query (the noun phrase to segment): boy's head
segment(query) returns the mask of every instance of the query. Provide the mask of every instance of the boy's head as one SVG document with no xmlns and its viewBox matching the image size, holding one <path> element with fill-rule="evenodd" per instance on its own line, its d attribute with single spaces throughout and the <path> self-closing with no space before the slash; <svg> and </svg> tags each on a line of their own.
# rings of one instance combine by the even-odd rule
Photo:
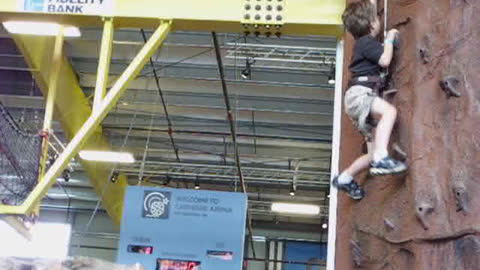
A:
<svg viewBox="0 0 480 270">
<path fill-rule="evenodd" d="M 354 37 L 356 39 L 366 35 L 371 34 L 375 37 L 380 31 L 380 23 L 378 17 L 376 13 L 376 7 L 368 0 L 361 0 L 349 4 L 344 12 L 342 16 L 343 23 L 347 31 L 351 33 Z"/>
</svg>

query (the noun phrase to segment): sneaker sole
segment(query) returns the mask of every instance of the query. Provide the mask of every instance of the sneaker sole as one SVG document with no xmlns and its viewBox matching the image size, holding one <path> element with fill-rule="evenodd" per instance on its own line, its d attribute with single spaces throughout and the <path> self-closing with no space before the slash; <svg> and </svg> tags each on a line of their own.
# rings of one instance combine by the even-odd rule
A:
<svg viewBox="0 0 480 270">
<path fill-rule="evenodd" d="M 338 181 L 335 181 L 335 179 L 332 183 L 333 186 L 338 190 L 347 194 L 347 196 L 355 200 L 359 200 L 363 199 L 364 195 L 365 197 L 364 193 L 362 196 L 355 197 L 357 196 L 351 196 L 350 193 L 349 193 L 345 190 L 338 187 Z"/>
<path fill-rule="evenodd" d="M 359 197 L 355 197 L 351 196 L 347 193 L 347 195 L 351 198 L 355 200 L 359 200 L 363 199 L 364 196 Z"/>
<path fill-rule="evenodd" d="M 407 167 L 405 166 L 401 166 L 403 167 L 399 167 L 391 169 L 374 168 L 370 168 L 370 174 L 376 176 L 380 175 L 384 175 L 399 174 L 404 172 L 407 171 Z"/>
</svg>

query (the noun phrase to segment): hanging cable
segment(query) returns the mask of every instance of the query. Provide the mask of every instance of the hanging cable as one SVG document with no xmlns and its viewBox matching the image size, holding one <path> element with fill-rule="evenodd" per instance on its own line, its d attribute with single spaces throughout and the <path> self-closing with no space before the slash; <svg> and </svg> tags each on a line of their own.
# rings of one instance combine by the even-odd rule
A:
<svg viewBox="0 0 480 270">
<path fill-rule="evenodd" d="M 146 142 L 143 155 L 139 172 L 138 181 L 138 185 L 141 185 L 143 180 L 144 171 L 146 160 L 148 154 L 148 150 L 150 145 L 150 140 L 152 132 L 152 128 L 154 119 L 154 113 L 151 114 L 150 124 L 150 128 L 149 128 Z"/>
<path fill-rule="evenodd" d="M 386 39 L 387 33 L 387 29 L 388 13 L 388 0 L 384 0 L 384 40 Z"/>
<path fill-rule="evenodd" d="M 387 36 L 387 32 L 388 14 L 388 0 L 384 0 L 384 41 L 386 40 Z M 389 74 L 389 70 L 388 67 L 384 69 L 384 75 L 386 78 Z"/>
<path fill-rule="evenodd" d="M 177 162 L 180 162 L 179 154 L 178 151 L 179 151 L 175 143 L 173 136 L 173 131 L 171 119 L 170 119 L 162 89 L 161 88 L 158 75 L 154 65 L 153 59 L 150 57 L 149 61 L 154 75 L 155 81 L 158 91 L 159 96 L 161 99 L 162 104 L 168 127 L 168 133 L 173 150 L 174 150 Z M 141 31 L 143 39 L 145 43 L 147 42 L 147 38 L 144 30 L 142 27 Z"/>
<path fill-rule="evenodd" d="M 133 130 L 133 126 L 136 120 L 138 112 L 137 107 L 134 112 L 134 114 L 131 119 L 128 129 L 123 142 L 120 148 L 120 152 L 124 150 L 128 141 L 131 131 Z M 105 193 L 108 189 L 109 185 L 116 182 L 111 180 L 114 175 L 117 179 L 119 174 L 115 172 L 117 168 L 117 165 L 114 165 L 114 166 L 111 170 L 108 177 L 110 179 L 104 187 L 101 193 L 100 198 L 104 198 L 103 197 Z M 103 200 L 99 199 L 85 227 L 85 232 L 88 232 L 89 229 L 93 221 L 93 220 L 99 209 L 102 201 Z M 137 100 L 137 95 L 135 94 L 133 103 Z"/>
<path fill-rule="evenodd" d="M 237 169 L 237 173 L 240 181 L 242 192 L 246 194 L 247 192 L 243 174 L 242 172 L 238 146 L 237 139 L 236 128 L 232 113 L 232 109 L 230 103 L 228 92 L 226 84 L 220 50 L 216 33 L 212 31 L 212 36 L 217 62 L 224 98 L 227 115 L 230 126 L 232 140 L 234 147 L 234 152 L 236 165 Z M 252 220 L 250 215 L 247 210 L 247 225 L 249 232 L 250 243 L 251 243 L 253 257 L 256 258 L 255 249 L 253 243 L 253 237 Z"/>
</svg>

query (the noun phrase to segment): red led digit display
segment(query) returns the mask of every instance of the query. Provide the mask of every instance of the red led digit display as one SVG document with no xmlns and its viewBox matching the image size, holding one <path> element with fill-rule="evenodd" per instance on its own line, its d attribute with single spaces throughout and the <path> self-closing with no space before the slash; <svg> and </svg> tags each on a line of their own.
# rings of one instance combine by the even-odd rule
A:
<svg viewBox="0 0 480 270">
<path fill-rule="evenodd" d="M 184 261 L 178 260 L 162 259 L 158 259 L 157 262 L 157 270 L 200 270 L 200 262 L 196 261 Z"/>
</svg>

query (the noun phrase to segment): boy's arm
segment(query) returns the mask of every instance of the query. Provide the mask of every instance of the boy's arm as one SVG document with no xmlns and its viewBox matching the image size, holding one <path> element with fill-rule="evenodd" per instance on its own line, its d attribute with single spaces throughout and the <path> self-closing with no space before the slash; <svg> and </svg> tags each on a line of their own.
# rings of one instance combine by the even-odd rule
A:
<svg viewBox="0 0 480 270">
<path fill-rule="evenodd" d="M 393 56 L 394 47 L 393 45 L 395 41 L 396 36 L 399 32 L 395 29 L 391 29 L 387 34 L 387 36 L 384 43 L 384 51 L 381 57 L 380 58 L 378 63 L 381 67 L 386 68 L 389 66 L 392 60 Z"/>
</svg>

